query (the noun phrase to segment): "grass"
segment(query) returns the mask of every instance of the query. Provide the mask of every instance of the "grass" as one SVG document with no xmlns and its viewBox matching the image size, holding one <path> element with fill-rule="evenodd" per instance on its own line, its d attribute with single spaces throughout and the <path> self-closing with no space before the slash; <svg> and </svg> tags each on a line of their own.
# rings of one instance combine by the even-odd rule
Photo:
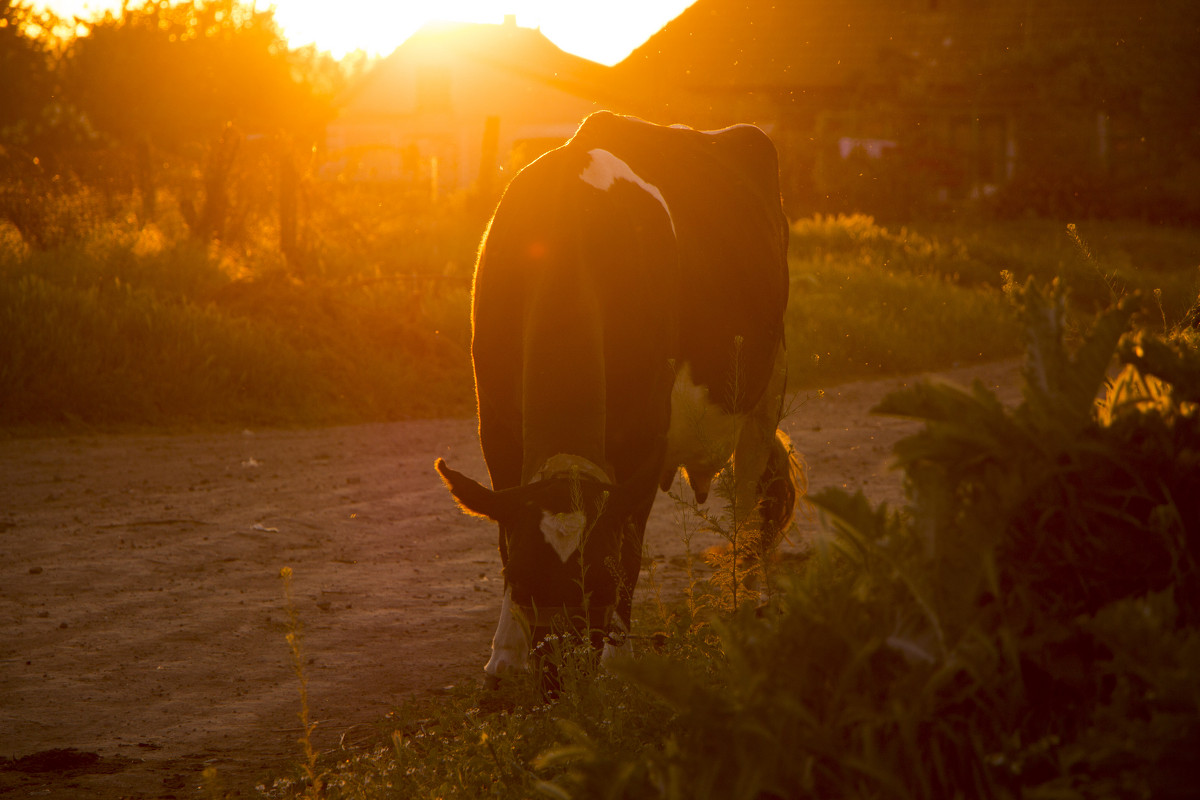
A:
<svg viewBox="0 0 1200 800">
<path fill-rule="evenodd" d="M 160 198 L 157 219 L 146 223 L 130 211 L 105 218 L 85 196 L 60 198 L 53 245 L 29 246 L 12 227 L 0 222 L 0 396 L 0 427 L 37 432 L 82 426 L 99 428 L 330 424 L 469 414 L 473 411 L 469 357 L 470 272 L 486 216 L 464 198 L 451 198 L 435 209 L 375 187 L 330 185 L 310 191 L 301 255 L 289 261 L 278 254 L 271 215 L 245 216 L 237 238 L 222 245 L 195 242 L 168 196 Z M 1014 356 L 1020 349 L 1015 319 L 1003 293 L 1003 274 L 1064 282 L 1078 307 L 1089 312 L 1132 290 L 1155 292 L 1159 309 L 1145 323 L 1165 328 L 1177 323 L 1196 300 L 1200 241 L 1197 231 L 1121 223 L 995 223 L 962 230 L 940 227 L 886 228 L 863 216 L 802 219 L 793 225 L 788 337 L 792 386 L 808 389 L 844 382 Z"/>
<path fill-rule="evenodd" d="M 653 692 L 629 682 L 619 674 L 598 667 L 588 647 L 573 646 L 552 636 L 548 650 L 563 685 L 559 698 L 549 704 L 532 673 L 508 678 L 497 691 L 470 685 L 455 685 L 436 697 L 417 697 L 380 720 L 374 743 L 359 750 L 327 754 L 316 764 L 305 749 L 295 776 L 279 778 L 261 793 L 267 797 L 396 798 L 563 797 L 564 785 L 590 771 L 589 754 L 598 747 L 632 761 L 646 744 L 670 734 L 673 713 Z M 651 648 L 692 660 L 699 670 L 717 653 L 714 637 L 696 633 L 702 626 L 685 608 L 669 609 L 649 599 L 637 603 L 633 617 L 655 633 Z M 642 597 L 656 596 L 652 575 L 641 587 Z M 636 768 L 625 779 L 635 778 Z M 318 780 L 323 788 L 314 793 Z"/>
<path fill-rule="evenodd" d="M 546 705 L 531 678 L 492 692 L 462 685 L 443 697 L 418 699 L 380 723 L 382 744 L 328 763 L 323 796 L 336 799 L 520 797 L 574 798 L 953 797 L 1184 797 L 1194 790 L 1193 752 L 1200 737 L 1200 513 L 1200 340 L 1191 327 L 1177 326 L 1166 335 L 1130 329 L 1136 303 L 1128 300 L 1103 311 L 1072 344 L 1070 317 L 1055 292 L 1029 285 L 1014 289 L 1029 357 L 1023 403 L 1006 410 L 988 389 L 920 383 L 885 397 L 882 410 L 926 422 L 895 449 L 907 477 L 909 501 L 901 510 L 874 505 L 864 496 L 828 489 L 815 498 L 826 520 L 807 557 L 777 572 L 777 591 L 766 611 L 749 606 L 713 613 L 728 603 L 661 605 L 654 585 L 644 586 L 634 621 L 644 654 L 599 668 L 581 651 L 560 650 L 561 699 Z M 303 780 L 277 782 L 265 795 L 291 798 L 312 788 Z M 1127 365 L 1120 378 L 1105 377 L 1114 359 Z"/>
<path fill-rule="evenodd" d="M 1162 228 L 1134 223 L 1093 221 L 1077 225 L 1043 221 L 984 223 L 964 229 L 935 224 L 914 228 L 883 228 L 864 215 L 803 219 L 793 225 L 791 246 L 792 294 L 787 315 L 792 383 L 805 389 L 852 379 L 936 369 L 1015 356 L 1020 352 L 1020 330 L 1012 306 L 1002 296 L 1006 279 L 1020 285 L 1030 278 L 1063 284 L 1074 307 L 1089 316 L 1129 293 L 1142 292 L 1158 304 L 1140 323 L 1163 332 L 1186 322 L 1200 294 L 1200 233 L 1190 229 Z"/>
<path fill-rule="evenodd" d="M 158 221 L 141 225 L 133 215 L 88 223 L 47 250 L 30 248 L 11 227 L 0 227 L 0 314 L 6 333 L 0 352 L 0 425 L 38 430 L 67 426 L 304 425 L 472 413 L 469 348 L 469 273 L 483 219 L 459 203 L 429 214 L 360 187 L 347 187 L 314 204 L 305 259 L 290 265 L 272 249 L 269 223 L 233 246 L 199 245 L 165 201 Z M 994 224 L 966 231 L 889 229 L 857 216 L 801 220 L 794 225 L 791 252 L 792 287 L 787 323 L 793 386 L 807 388 L 1013 356 L 1019 341 L 1010 305 L 1003 299 L 1001 275 L 1055 277 L 1070 287 L 1077 306 L 1091 310 L 1119 292 L 1159 290 L 1158 325 L 1175 324 L 1195 300 L 1200 239 L 1196 232 L 1118 223 L 1080 224 L 1073 240 L 1066 226 L 1047 223 Z"/>
<path fill-rule="evenodd" d="M 251 242 L 235 247 L 201 244 L 189 238 L 180 220 L 166 212 L 158 222 L 141 226 L 133 216 L 93 224 L 50 249 L 28 247 L 11 228 L 0 227 L 0 321 L 6 334 L 0 342 L 0 425 L 41 431 L 67 426 L 99 427 L 229 425 L 306 425 L 470 413 L 472 402 L 467 344 L 467 277 L 414 277 L 407 262 L 385 272 L 377 264 L 354 275 L 298 274 L 267 244 Z"/>
</svg>

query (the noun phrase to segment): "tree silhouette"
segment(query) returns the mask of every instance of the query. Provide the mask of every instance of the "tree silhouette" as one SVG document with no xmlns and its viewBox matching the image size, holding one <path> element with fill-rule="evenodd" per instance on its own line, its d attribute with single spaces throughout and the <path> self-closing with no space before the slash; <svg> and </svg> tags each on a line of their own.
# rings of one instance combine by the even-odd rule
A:
<svg viewBox="0 0 1200 800">
<path fill-rule="evenodd" d="M 330 113 L 330 98 L 307 73 L 334 68 L 310 53 L 297 57 L 288 48 L 272 12 L 232 0 L 191 0 L 174 4 L 161 0 L 151 0 L 138 7 L 125 6 L 118 12 L 110 11 L 88 24 L 88 35 L 75 38 L 66 48 L 63 66 L 63 93 L 84 111 L 97 129 L 119 142 L 130 143 L 145 139 L 158 148 L 178 152 L 191 144 L 215 140 L 228 123 L 250 135 L 272 135 L 284 131 L 303 137 L 312 135 Z"/>
<path fill-rule="evenodd" d="M 45 20 L 35 12 L 30 3 L 0 0 L 0 144 L 26 145 L 33 136 L 36 124 L 53 93 L 54 82 L 50 54 L 45 40 L 31 34 L 31 29 L 44 30 Z"/>
</svg>

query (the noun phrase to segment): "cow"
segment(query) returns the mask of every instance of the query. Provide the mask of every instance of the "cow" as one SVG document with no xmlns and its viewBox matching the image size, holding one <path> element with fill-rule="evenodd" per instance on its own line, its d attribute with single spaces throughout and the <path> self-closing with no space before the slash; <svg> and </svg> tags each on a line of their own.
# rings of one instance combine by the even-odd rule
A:
<svg viewBox="0 0 1200 800">
<path fill-rule="evenodd" d="M 791 523 L 802 477 L 787 437 L 778 429 L 785 389 L 784 315 L 788 296 L 788 227 L 780 202 L 777 153 L 766 133 L 748 124 L 711 131 L 660 125 L 606 111 L 587 116 L 570 140 L 534 161 L 512 178 L 488 226 L 477 262 L 473 286 L 472 345 L 480 440 L 492 489 L 452 469 L 440 457 L 434 467 L 463 511 L 497 521 L 505 590 L 486 674 L 493 685 L 507 669 L 527 669 L 531 650 L 556 626 L 585 630 L 591 643 L 608 655 L 630 629 L 632 596 L 640 572 L 644 527 L 658 491 L 669 489 L 679 468 L 702 504 L 715 477 L 733 457 L 734 512 L 754 519 L 765 555 Z"/>
</svg>

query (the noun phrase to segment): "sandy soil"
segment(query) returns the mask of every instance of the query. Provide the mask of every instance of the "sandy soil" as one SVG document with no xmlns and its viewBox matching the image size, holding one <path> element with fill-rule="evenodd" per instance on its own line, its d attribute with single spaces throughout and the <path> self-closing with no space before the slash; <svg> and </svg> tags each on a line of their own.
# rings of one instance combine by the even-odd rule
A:
<svg viewBox="0 0 1200 800">
<path fill-rule="evenodd" d="M 90 436 L 0 440 L 0 797 L 180 798 L 205 796 L 201 772 L 211 765 L 233 796 L 254 796 L 254 786 L 299 763 L 298 687 L 285 638 L 288 615 L 279 568 L 292 566 L 295 607 L 303 623 L 311 712 L 318 721 L 317 742 L 326 751 L 370 736 L 386 713 L 409 697 L 434 694 L 447 685 L 480 681 L 502 588 L 493 526 L 459 514 L 431 468 L 437 455 L 480 480 L 486 477 L 471 420 L 454 419 L 301 431 L 249 431 L 234 434 Z M 888 391 L 908 381 L 895 379 L 839 386 L 802 403 L 784 425 L 807 460 L 812 487 L 841 486 L 893 504 L 903 498 L 899 476 L 887 466 L 893 442 L 917 428 L 912 422 L 870 415 L 869 409 Z M 679 511 L 663 496 L 653 514 L 646 541 L 668 598 L 683 586 Z M 956 370 L 940 376 L 964 384 L 978 376 L 1010 403 L 1017 399 L 1017 364 L 1008 362 Z M 807 522 L 791 548 L 815 527 Z"/>
</svg>

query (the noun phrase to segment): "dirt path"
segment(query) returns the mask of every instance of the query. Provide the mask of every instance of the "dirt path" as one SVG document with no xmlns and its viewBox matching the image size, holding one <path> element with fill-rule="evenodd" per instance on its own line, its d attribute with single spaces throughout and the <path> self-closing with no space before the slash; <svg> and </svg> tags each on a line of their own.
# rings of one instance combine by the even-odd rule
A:
<svg viewBox="0 0 1200 800">
<path fill-rule="evenodd" d="M 322 749 L 364 733 L 405 698 L 481 677 L 502 588 L 493 527 L 458 513 L 431 468 L 438 454 L 472 476 L 486 478 L 471 420 L 440 420 L 303 431 L 181 436 L 98 436 L 0 441 L 0 760 L 0 797 L 203 797 L 201 771 L 212 765 L 235 796 L 252 796 L 256 784 L 298 762 L 298 691 L 284 637 L 288 620 L 279 568 L 292 566 L 295 606 L 303 622 L 311 704 Z M 902 379 L 840 386 L 802 405 L 785 426 L 807 459 L 812 487 L 843 486 L 893 503 L 903 499 L 898 476 L 886 469 L 893 441 L 916 428 L 911 422 L 871 416 L 868 409 Z M 646 539 L 668 596 L 682 586 L 678 512 L 666 498 L 659 499 Z M 1005 363 L 957 370 L 944 376 L 964 385 L 978 375 L 1009 403 L 1017 397 L 1017 365 Z"/>
</svg>

